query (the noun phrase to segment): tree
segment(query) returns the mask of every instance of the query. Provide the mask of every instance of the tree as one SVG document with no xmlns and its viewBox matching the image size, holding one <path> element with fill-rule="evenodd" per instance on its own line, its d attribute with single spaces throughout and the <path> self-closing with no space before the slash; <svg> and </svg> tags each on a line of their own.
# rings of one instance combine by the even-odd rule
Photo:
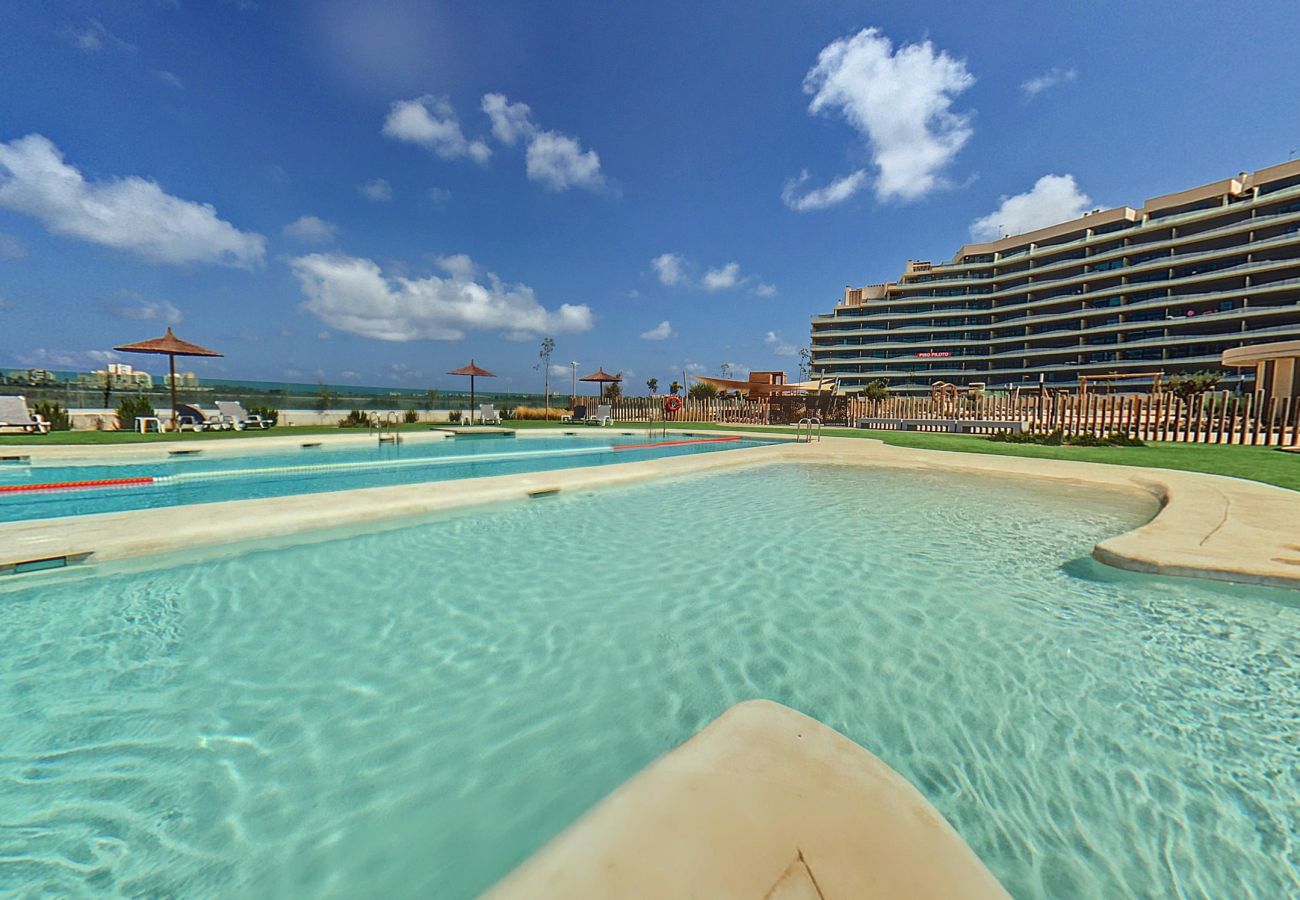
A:
<svg viewBox="0 0 1300 900">
<path fill-rule="evenodd" d="M 698 382 L 691 386 L 688 392 L 688 398 L 695 400 L 703 400 L 716 398 L 719 392 L 717 387 L 712 384 L 704 382 Z"/>
<path fill-rule="evenodd" d="M 682 385 L 677 380 L 673 380 L 669 387 L 670 394 L 676 396 L 682 391 Z"/>
<path fill-rule="evenodd" d="M 1186 401 L 1200 394 L 1214 390 L 1222 380 L 1222 374 L 1208 371 L 1199 371 L 1192 373 L 1181 373 L 1170 377 L 1166 383 L 1168 390 L 1180 399 Z"/>
<path fill-rule="evenodd" d="M 812 360 L 812 355 L 809 348 L 804 347 L 799 349 L 799 373 L 801 381 L 808 380 L 811 376 L 813 371 Z"/>
<path fill-rule="evenodd" d="M 422 399 L 422 406 L 426 411 L 431 412 L 435 409 L 438 398 L 438 391 L 435 389 L 428 389 Z"/>
<path fill-rule="evenodd" d="M 886 400 L 889 394 L 889 389 L 887 381 L 881 379 L 877 379 L 870 382 L 865 386 L 862 393 L 865 398 L 874 401 Z"/>
<path fill-rule="evenodd" d="M 331 409 L 336 398 L 335 394 L 327 389 L 323 382 L 318 381 L 318 390 L 315 405 L 317 411 L 323 413 Z"/>
<path fill-rule="evenodd" d="M 544 397 L 545 419 L 549 422 L 549 387 L 550 359 L 555 347 L 555 340 L 551 337 L 546 337 L 541 344 L 539 352 L 540 363 L 536 366 L 544 371 Z"/>
<path fill-rule="evenodd" d="M 725 362 L 720 365 L 719 369 L 722 377 L 726 378 L 730 378 L 732 373 L 732 364 Z"/>
<path fill-rule="evenodd" d="M 653 377 L 647 379 L 646 384 L 650 395 L 653 395 L 657 393 L 659 383 L 657 378 Z"/>
<path fill-rule="evenodd" d="M 610 382 L 607 387 L 605 393 L 607 398 L 611 401 L 616 401 L 622 398 L 622 390 L 620 382 Z"/>
</svg>

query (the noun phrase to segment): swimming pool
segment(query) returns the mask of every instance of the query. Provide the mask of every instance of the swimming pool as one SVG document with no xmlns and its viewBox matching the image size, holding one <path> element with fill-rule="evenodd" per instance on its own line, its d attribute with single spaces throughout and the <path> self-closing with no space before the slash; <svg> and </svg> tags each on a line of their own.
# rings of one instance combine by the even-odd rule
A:
<svg viewBox="0 0 1300 900">
<path fill-rule="evenodd" d="M 251 446 L 248 453 L 205 453 L 189 444 L 183 451 L 145 461 L 104 464 L 0 466 L 0 522 L 355 489 L 602 465 L 759 446 L 773 439 L 677 434 L 656 437 L 641 433 L 604 431 L 596 435 L 569 436 L 481 437 L 331 447 L 318 441 L 269 453 Z"/>
<path fill-rule="evenodd" d="M 1091 544 L 1150 518 L 1153 501 L 1082 487 L 926 472 L 784 464 L 541 501 L 321 543 L 69 580 L 35 580 L 0 595 L 0 890 L 169 895 L 468 897 L 486 887 L 599 798 L 738 700 L 765 696 L 807 712 L 862 744 L 917 785 L 1017 897 L 1293 897 L 1300 889 L 1294 810 L 1299 807 L 1300 598 L 1292 592 L 1131 575 L 1088 560 Z"/>
</svg>

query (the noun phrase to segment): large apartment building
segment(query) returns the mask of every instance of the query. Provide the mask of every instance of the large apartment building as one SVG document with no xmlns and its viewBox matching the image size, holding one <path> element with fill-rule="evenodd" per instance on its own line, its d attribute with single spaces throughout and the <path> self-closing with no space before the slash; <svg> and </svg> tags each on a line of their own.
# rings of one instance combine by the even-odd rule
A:
<svg viewBox="0 0 1300 900">
<path fill-rule="evenodd" d="M 987 243 L 965 245 L 949 263 L 909 261 L 899 281 L 848 289 L 832 313 L 813 317 L 811 339 L 813 371 L 838 377 L 841 387 L 851 393 L 880 378 L 900 392 L 926 392 L 936 380 L 963 385 L 982 382 L 992 389 L 1023 386 L 1073 387 L 1081 376 L 1218 370 L 1222 351 L 1254 342 L 1300 339 L 1300 159 L 1147 201 L 1139 210 L 1127 207 L 1095 211 L 1075 220 Z M 1224 381 L 1252 376 L 1230 370 Z"/>
</svg>

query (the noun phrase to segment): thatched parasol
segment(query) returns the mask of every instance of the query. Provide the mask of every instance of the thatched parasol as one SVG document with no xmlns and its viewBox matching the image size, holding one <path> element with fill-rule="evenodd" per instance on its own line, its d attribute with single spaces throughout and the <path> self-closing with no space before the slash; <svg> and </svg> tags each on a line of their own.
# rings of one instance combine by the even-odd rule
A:
<svg viewBox="0 0 1300 900">
<path fill-rule="evenodd" d="M 471 396 L 470 405 L 470 421 L 472 424 L 473 420 L 475 401 L 475 379 L 478 377 L 496 377 L 494 373 L 480 367 L 478 367 L 472 358 L 470 364 L 459 369 L 451 371 L 447 374 L 466 376 L 470 377 L 470 392 Z"/>
<path fill-rule="evenodd" d="M 180 339 L 175 337 L 170 326 L 163 337 L 115 347 L 116 351 L 168 355 L 169 363 L 172 415 L 172 430 L 176 431 L 178 418 L 177 405 L 175 356 L 204 357 L 221 357 L 223 354 Z"/>
<path fill-rule="evenodd" d="M 600 384 L 600 397 L 603 398 L 605 384 L 621 382 L 621 373 L 616 375 L 605 372 L 603 369 L 598 368 L 596 372 L 590 374 L 579 379 L 579 381 L 586 382 L 591 382 Z"/>
</svg>

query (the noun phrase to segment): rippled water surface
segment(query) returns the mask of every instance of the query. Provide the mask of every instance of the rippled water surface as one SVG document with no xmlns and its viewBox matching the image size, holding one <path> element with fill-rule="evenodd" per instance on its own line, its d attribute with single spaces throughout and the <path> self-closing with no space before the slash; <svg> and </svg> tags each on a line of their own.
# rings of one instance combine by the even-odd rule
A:
<svg viewBox="0 0 1300 900">
<path fill-rule="evenodd" d="M 64 583 L 37 581 L 0 594 L 0 893 L 159 896 L 463 897 L 483 889 L 612 788 L 738 700 L 767 696 L 820 718 L 876 753 L 921 788 L 1017 897 L 1288 897 L 1300 894 L 1300 662 L 1297 594 L 1119 574 L 1086 559 L 1093 541 L 1143 522 L 1154 510 L 1146 501 L 1074 488 L 904 472 L 775 466 L 584 496 L 563 497 L 381 533 Z"/>
</svg>

